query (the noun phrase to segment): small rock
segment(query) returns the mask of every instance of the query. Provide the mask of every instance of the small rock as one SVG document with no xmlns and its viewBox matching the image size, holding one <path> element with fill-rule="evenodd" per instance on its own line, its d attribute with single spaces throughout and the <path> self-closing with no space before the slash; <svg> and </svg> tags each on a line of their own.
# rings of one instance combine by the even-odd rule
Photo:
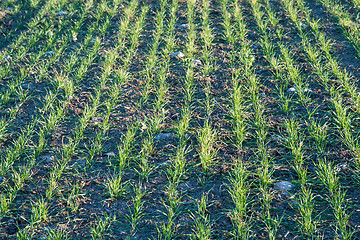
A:
<svg viewBox="0 0 360 240">
<path fill-rule="evenodd" d="M 104 120 L 100 117 L 93 117 L 92 120 L 92 124 L 95 126 L 100 125 L 103 121 Z"/>
<path fill-rule="evenodd" d="M 59 11 L 55 13 L 56 16 L 60 16 L 65 15 L 68 13 L 64 11 Z"/>
<path fill-rule="evenodd" d="M 292 197 L 285 191 L 281 191 L 279 195 L 281 198 L 281 196 Z"/>
<path fill-rule="evenodd" d="M 293 88 L 290 88 L 286 91 L 289 92 L 297 92 L 297 89 Z"/>
<path fill-rule="evenodd" d="M 171 54 L 170 53 L 170 57 L 183 58 L 185 56 L 182 52 L 178 51 L 179 52 L 175 52 Z"/>
<path fill-rule="evenodd" d="M 330 25 L 326 25 L 323 27 L 331 30 L 335 30 L 336 28 L 336 26 Z"/>
<path fill-rule="evenodd" d="M 335 168 L 336 171 L 339 172 L 346 170 L 348 167 L 349 166 L 345 163 L 340 163 L 336 165 Z"/>
<path fill-rule="evenodd" d="M 286 91 L 291 92 L 297 93 L 299 91 L 297 89 L 292 87 L 293 88 L 290 88 Z M 308 93 L 312 93 L 314 92 L 310 89 L 306 88 L 303 90 L 303 92 Z"/>
<path fill-rule="evenodd" d="M 47 55 L 54 55 L 56 53 L 53 51 L 49 51 L 44 53 Z"/>
<path fill-rule="evenodd" d="M 46 226 L 42 228 L 46 231 L 48 231 L 52 230 L 52 228 L 48 226 Z"/>
<path fill-rule="evenodd" d="M 117 155 L 113 152 L 109 152 L 104 154 L 107 156 L 110 157 L 114 157 Z"/>
<path fill-rule="evenodd" d="M 267 95 L 264 93 L 260 93 L 261 96 L 264 97 Z"/>
<path fill-rule="evenodd" d="M 159 166 L 163 166 L 168 164 L 172 162 L 170 160 L 166 160 L 168 161 L 165 161 L 159 164 Z"/>
<path fill-rule="evenodd" d="M 303 24 L 300 24 L 300 27 L 304 28 L 308 28 L 310 26 L 306 24 L 301 23 Z"/>
<path fill-rule="evenodd" d="M 179 26 L 178 24 L 178 29 L 190 29 L 190 25 L 188 24 L 180 24 Z"/>
<path fill-rule="evenodd" d="M 196 66 L 203 66 L 203 64 L 200 60 L 196 59 L 194 61 L 193 59 L 193 64 Z"/>
<path fill-rule="evenodd" d="M 155 140 L 159 140 L 171 138 L 173 135 L 173 133 L 159 133 L 161 134 L 157 134 L 155 137 Z"/>
<path fill-rule="evenodd" d="M 287 181 L 282 181 L 278 182 L 274 184 L 274 188 L 279 190 L 284 191 L 291 190 L 294 186 L 294 185 Z"/>
<path fill-rule="evenodd" d="M 46 156 L 48 155 L 40 157 L 41 159 L 47 162 L 51 162 L 55 160 L 55 157 L 53 156 Z"/>
<path fill-rule="evenodd" d="M 21 87 L 25 89 L 29 89 L 31 84 L 29 83 L 23 83 L 22 85 L 21 83 Z"/>
<path fill-rule="evenodd" d="M 13 58 L 9 55 L 7 55 L 2 59 L 5 60 L 11 60 Z"/>
</svg>

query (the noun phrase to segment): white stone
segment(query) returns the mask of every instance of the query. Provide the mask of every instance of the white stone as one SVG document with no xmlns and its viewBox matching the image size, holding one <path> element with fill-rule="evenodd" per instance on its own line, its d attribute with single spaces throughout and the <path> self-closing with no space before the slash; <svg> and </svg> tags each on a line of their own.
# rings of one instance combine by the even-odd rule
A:
<svg viewBox="0 0 360 240">
<path fill-rule="evenodd" d="M 303 24 L 300 24 L 300 27 L 305 28 L 309 27 L 309 25 L 305 24 L 301 23 Z"/>
<path fill-rule="evenodd" d="M 159 164 L 159 166 L 163 166 L 168 164 L 172 162 L 170 160 L 166 160 L 168 161 L 165 161 Z"/>
<path fill-rule="evenodd" d="M 47 162 L 51 162 L 55 160 L 55 157 L 54 156 L 50 156 L 46 155 L 39 158 L 41 158 L 41 159 Z"/>
<path fill-rule="evenodd" d="M 306 89 L 308 88 L 304 89 L 304 92 L 307 93 L 312 93 L 314 92 L 310 89 Z"/>
<path fill-rule="evenodd" d="M 114 157 L 117 155 L 113 152 L 109 152 L 104 154 L 107 156 L 110 157 Z"/>
<path fill-rule="evenodd" d="M 60 16 L 65 15 L 68 13 L 64 11 L 59 11 L 55 13 L 56 16 Z"/>
<path fill-rule="evenodd" d="M 22 86 L 21 87 L 25 89 L 29 89 L 30 87 L 30 83 L 24 83 L 20 85 Z"/>
<path fill-rule="evenodd" d="M 11 60 L 13 58 L 9 55 L 6 55 L 4 58 L 4 60 Z"/>
<path fill-rule="evenodd" d="M 297 92 L 297 89 L 293 88 L 290 88 L 286 91 L 291 92 Z"/>
<path fill-rule="evenodd" d="M 203 66 L 203 64 L 200 60 L 196 59 L 194 59 L 193 62 L 194 65 L 197 66 Z"/>
<path fill-rule="evenodd" d="M 349 167 L 348 166 L 346 163 L 340 163 L 335 166 L 335 170 L 338 172 L 345 170 Z"/>
<path fill-rule="evenodd" d="M 291 190 L 294 186 L 294 185 L 287 181 L 282 181 L 278 182 L 274 184 L 274 188 L 279 190 L 284 191 Z"/>
<path fill-rule="evenodd" d="M 44 53 L 47 55 L 54 55 L 56 53 L 53 51 L 49 51 Z"/>
<path fill-rule="evenodd" d="M 185 56 L 182 52 L 178 51 L 179 52 L 175 52 L 169 55 L 172 57 L 181 58 L 183 58 Z"/>
<path fill-rule="evenodd" d="M 179 27 L 177 28 L 182 29 L 190 29 L 190 25 L 188 24 L 181 24 L 177 26 Z"/>
</svg>

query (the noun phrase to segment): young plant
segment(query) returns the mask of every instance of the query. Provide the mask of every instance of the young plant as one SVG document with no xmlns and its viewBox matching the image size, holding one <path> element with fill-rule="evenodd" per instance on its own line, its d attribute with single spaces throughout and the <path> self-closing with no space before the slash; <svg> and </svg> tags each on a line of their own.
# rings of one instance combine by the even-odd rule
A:
<svg viewBox="0 0 360 240">
<path fill-rule="evenodd" d="M 192 214 L 189 216 L 193 219 L 194 223 L 193 230 L 194 234 L 190 238 L 193 239 L 206 240 L 211 238 L 212 229 L 213 223 L 210 218 L 210 216 L 207 209 L 209 205 L 208 204 L 208 199 L 207 195 L 203 194 L 202 193 L 201 199 L 196 203 L 197 211 L 196 209 L 196 214 Z"/>
<path fill-rule="evenodd" d="M 112 176 L 110 178 L 109 176 L 105 185 L 107 189 L 109 195 L 112 200 L 125 196 L 126 191 L 125 186 L 125 185 L 122 181 L 121 171 L 120 173 L 116 173 Z"/>
<path fill-rule="evenodd" d="M 249 191 L 249 187 L 246 181 L 249 176 L 249 174 L 245 168 L 241 160 L 235 160 L 234 167 L 233 171 L 230 174 L 229 178 L 230 182 L 228 187 L 229 189 L 228 191 L 230 195 L 235 206 L 229 213 L 233 226 L 232 236 L 236 239 L 250 239 L 250 231 L 251 227 L 250 220 L 247 214 Z"/>
<path fill-rule="evenodd" d="M 198 141 L 200 145 L 199 154 L 201 164 L 206 174 L 209 174 L 210 168 L 214 165 L 214 161 L 216 157 L 217 153 L 217 151 L 214 146 L 216 140 L 217 134 L 215 130 L 214 131 L 208 122 L 207 120 L 204 127 L 199 129 L 198 132 Z"/>
<path fill-rule="evenodd" d="M 105 213 L 103 218 L 101 218 L 97 217 L 96 223 L 91 226 L 90 230 L 91 236 L 93 240 L 97 240 L 106 239 L 106 233 L 111 226 L 111 225 L 116 219 L 116 215 L 110 216 L 109 216 L 106 214 Z"/>
<path fill-rule="evenodd" d="M 130 225 L 130 233 L 134 235 L 137 229 L 137 226 L 145 214 L 144 211 L 144 203 L 142 199 L 145 194 L 146 194 L 146 190 L 142 190 L 140 186 L 134 186 L 134 191 L 135 195 L 132 199 L 132 208 L 129 208 L 129 212 L 130 213 L 125 216 L 128 221 Z"/>
<path fill-rule="evenodd" d="M 48 211 L 49 207 L 47 202 L 43 198 L 39 198 L 38 201 L 32 204 L 31 224 L 34 227 L 40 223 L 48 221 L 49 219 L 48 215 Z"/>
<path fill-rule="evenodd" d="M 48 231 L 47 229 L 48 236 L 47 234 L 47 239 L 52 240 L 67 240 L 68 238 L 68 233 L 63 230 L 59 229 L 55 231 L 56 230 L 50 229 Z"/>
</svg>

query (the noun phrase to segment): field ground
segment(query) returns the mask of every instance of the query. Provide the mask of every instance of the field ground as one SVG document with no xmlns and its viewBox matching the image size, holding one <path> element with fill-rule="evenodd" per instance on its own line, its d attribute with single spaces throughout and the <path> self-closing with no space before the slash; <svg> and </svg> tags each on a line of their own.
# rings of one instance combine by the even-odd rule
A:
<svg viewBox="0 0 360 240">
<path fill-rule="evenodd" d="M 0 239 L 360 239 L 360 144 L 359 140 L 360 118 L 360 35 L 360 0 L 188 0 L 131 1 L 127 0 L 4 0 L 0 5 Z"/>
</svg>

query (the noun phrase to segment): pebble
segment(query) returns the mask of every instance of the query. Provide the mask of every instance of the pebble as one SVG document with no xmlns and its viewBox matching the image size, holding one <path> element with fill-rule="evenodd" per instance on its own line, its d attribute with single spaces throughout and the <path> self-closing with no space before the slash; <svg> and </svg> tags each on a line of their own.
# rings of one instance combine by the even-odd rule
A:
<svg viewBox="0 0 360 240">
<path fill-rule="evenodd" d="M 183 58 L 185 56 L 182 52 L 178 51 L 179 52 L 175 52 L 169 55 L 172 57 L 181 58 Z"/>
<path fill-rule="evenodd" d="M 168 164 L 172 162 L 169 160 L 166 161 L 161 163 L 160 162 L 159 166 L 163 166 Z"/>
<path fill-rule="evenodd" d="M 6 55 L 3 60 L 11 60 L 13 58 L 9 55 Z"/>
<path fill-rule="evenodd" d="M 304 92 L 311 93 L 312 93 L 314 92 L 310 89 L 306 89 L 308 88 L 304 89 Z"/>
<path fill-rule="evenodd" d="M 42 156 L 41 159 L 47 162 L 50 162 L 55 160 L 55 157 L 53 156 L 44 155 L 46 156 Z"/>
<path fill-rule="evenodd" d="M 348 166 L 346 163 L 340 163 L 335 166 L 335 170 L 338 172 L 345 170 L 349 167 Z"/>
<path fill-rule="evenodd" d="M 291 190 L 294 186 L 294 185 L 287 181 L 282 181 L 278 182 L 274 184 L 274 188 L 279 190 L 284 191 Z"/>
<path fill-rule="evenodd" d="M 102 118 L 98 117 L 93 117 L 92 120 L 92 124 L 96 126 L 97 125 L 101 124 L 103 120 Z"/>
<path fill-rule="evenodd" d="M 173 135 L 173 133 L 159 133 L 161 134 L 157 134 L 155 137 L 155 140 L 159 140 L 171 138 Z"/>
<path fill-rule="evenodd" d="M 104 154 L 107 156 L 110 157 L 114 157 L 117 155 L 113 152 L 109 152 Z"/>
<path fill-rule="evenodd" d="M 300 24 L 300 27 L 304 28 L 308 28 L 310 26 L 306 24 L 301 23 L 303 24 Z"/>
<path fill-rule="evenodd" d="M 179 26 L 178 24 L 178 29 L 190 29 L 190 25 L 188 24 L 180 24 Z"/>
<path fill-rule="evenodd" d="M 290 88 L 286 91 L 289 92 L 297 92 L 297 89 L 293 88 Z"/>
<path fill-rule="evenodd" d="M 21 84 L 21 87 L 25 89 L 29 89 L 30 88 L 30 84 L 28 83 L 25 83 Z"/>
<path fill-rule="evenodd" d="M 59 11 L 55 13 L 56 16 L 60 16 L 65 15 L 68 13 L 64 11 Z"/>
<path fill-rule="evenodd" d="M 43 230 L 48 231 L 52 230 L 52 228 L 48 226 L 44 227 L 43 226 Z"/>
<path fill-rule="evenodd" d="M 49 51 L 44 53 L 47 55 L 54 55 L 56 53 L 53 51 Z"/>
<path fill-rule="evenodd" d="M 293 88 L 290 88 L 286 91 L 290 92 L 294 92 L 296 93 L 299 91 L 297 89 L 292 87 Z M 306 88 L 305 90 L 304 88 L 304 92 L 307 93 L 312 93 L 314 92 L 310 89 Z"/>
<path fill-rule="evenodd" d="M 196 59 L 194 61 L 193 59 L 193 64 L 196 66 L 203 66 L 203 64 L 200 60 Z"/>
</svg>

